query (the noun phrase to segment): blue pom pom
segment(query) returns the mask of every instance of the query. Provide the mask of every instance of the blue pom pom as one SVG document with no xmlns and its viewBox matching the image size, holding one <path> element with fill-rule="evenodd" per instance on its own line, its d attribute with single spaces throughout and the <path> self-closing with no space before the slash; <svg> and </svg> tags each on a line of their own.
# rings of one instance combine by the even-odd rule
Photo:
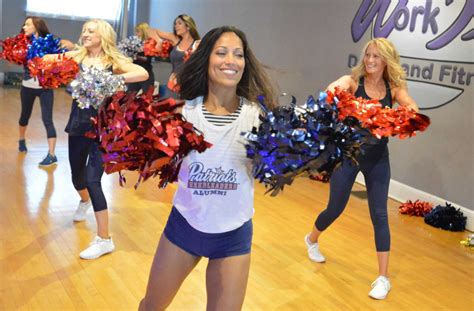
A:
<svg viewBox="0 0 474 311">
<path fill-rule="evenodd" d="M 261 117 L 261 123 L 258 129 L 254 128 L 251 132 L 245 133 L 247 153 L 247 157 L 252 159 L 254 167 L 253 173 L 255 178 L 266 185 L 274 197 L 286 184 L 290 185 L 295 177 L 305 172 L 323 172 L 329 176 L 344 159 L 354 160 L 358 154 L 361 141 L 360 129 L 358 123 L 354 124 L 339 120 L 337 106 L 327 102 L 327 93 L 321 93 L 317 101 L 310 95 L 304 105 L 298 107 L 293 96 L 289 107 L 278 107 L 266 113 L 265 117 Z"/>
<path fill-rule="evenodd" d="M 51 34 L 47 34 L 46 36 L 40 37 L 32 36 L 27 55 L 27 61 L 35 57 L 42 57 L 48 54 L 58 54 L 66 52 L 68 50 L 61 48 L 60 39 L 55 37 Z"/>
</svg>

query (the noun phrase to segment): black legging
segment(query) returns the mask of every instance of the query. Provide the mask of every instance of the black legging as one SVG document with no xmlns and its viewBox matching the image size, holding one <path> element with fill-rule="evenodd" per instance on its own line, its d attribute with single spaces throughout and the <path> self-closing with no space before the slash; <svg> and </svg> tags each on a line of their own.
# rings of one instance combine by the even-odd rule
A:
<svg viewBox="0 0 474 311">
<path fill-rule="evenodd" d="M 101 178 L 104 172 L 102 156 L 97 144 L 94 140 L 83 136 L 68 136 L 69 154 L 69 159 L 71 170 L 73 184 L 76 190 L 83 190 L 87 188 L 92 202 L 94 211 L 96 212 L 107 209 L 107 204 L 101 185 Z"/>
<path fill-rule="evenodd" d="M 21 113 L 19 121 L 19 126 L 27 126 L 32 113 L 33 107 L 34 102 L 36 97 L 39 97 L 40 101 L 42 120 L 46 129 L 47 134 L 47 138 L 56 138 L 56 131 L 53 122 L 53 105 L 54 97 L 52 89 L 38 89 L 30 88 L 22 86 L 20 91 L 21 103 Z"/>
<path fill-rule="evenodd" d="M 386 144 L 373 146 L 369 149 L 365 148 L 367 152 L 359 158 L 359 166 L 353 165 L 345 159 L 341 167 L 334 171 L 330 179 L 330 196 L 327 208 L 319 215 L 315 222 L 315 226 L 319 231 L 323 231 L 333 223 L 343 211 L 349 199 L 351 191 L 357 175 L 360 170 L 363 173 L 366 184 L 370 214 L 374 230 L 376 248 L 377 252 L 390 251 L 390 234 L 388 222 L 387 207 L 388 193 L 390 178 L 390 169 L 388 148 Z"/>
</svg>

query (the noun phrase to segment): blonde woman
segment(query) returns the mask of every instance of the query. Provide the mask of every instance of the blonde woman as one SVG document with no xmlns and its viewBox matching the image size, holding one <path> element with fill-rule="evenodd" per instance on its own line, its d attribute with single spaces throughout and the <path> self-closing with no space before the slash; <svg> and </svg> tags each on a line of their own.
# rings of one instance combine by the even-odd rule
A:
<svg viewBox="0 0 474 311">
<path fill-rule="evenodd" d="M 101 154 L 95 141 L 86 137 L 85 133 L 93 128 L 90 118 L 97 115 L 97 111 L 91 107 L 87 109 L 80 109 L 76 100 L 73 100 L 71 113 L 66 128 L 68 134 L 69 158 L 71 169 L 73 185 L 80 195 L 81 200 L 74 216 L 74 221 L 82 221 L 86 219 L 86 213 L 92 204 L 97 222 L 97 235 L 86 249 L 79 254 L 82 259 L 95 259 L 114 250 L 115 246 L 109 234 L 107 203 L 101 185 L 101 179 L 104 170 Z M 79 63 L 81 68 L 92 66 L 101 69 L 111 71 L 115 74 L 122 75 L 126 83 L 145 81 L 149 77 L 145 69 L 132 63 L 130 59 L 121 54 L 116 47 L 116 34 L 110 24 L 102 20 L 90 20 L 84 24 L 81 35 L 79 48 L 75 51 L 67 52 L 67 56 L 71 57 Z M 46 56 L 50 58 L 55 56 Z"/>
<path fill-rule="evenodd" d="M 138 91 L 146 92 L 150 87 L 154 87 L 154 80 L 155 82 L 152 63 L 152 57 L 148 56 L 145 56 L 143 52 L 139 52 L 134 58 L 133 63 L 138 65 L 142 67 L 148 72 L 149 78 L 145 81 L 132 83 L 128 85 L 128 91 L 135 91 L 140 92 Z M 149 25 L 146 23 L 141 23 L 135 26 L 135 35 L 143 41 L 147 40 L 149 38 L 148 33 Z"/>
<path fill-rule="evenodd" d="M 175 85 L 176 75 L 183 65 L 186 52 L 190 53 L 196 49 L 199 44 L 200 37 L 195 23 L 192 17 L 185 14 L 181 14 L 175 18 L 173 25 L 173 31 L 172 33 L 150 28 L 148 31 L 149 36 L 159 42 L 162 40 L 168 40 L 172 43 L 173 47 L 170 53 L 170 60 L 172 67 L 172 71 L 169 80 L 169 85 Z M 178 97 L 179 96 L 168 87 L 166 96 Z"/>
<path fill-rule="evenodd" d="M 388 279 L 388 266 L 390 246 L 390 234 L 388 222 L 387 209 L 388 190 L 390 178 L 390 170 L 388 146 L 388 138 L 379 140 L 372 136 L 368 143 L 362 146 L 363 154 L 358 158 L 359 165 L 353 165 L 348 161 L 344 161 L 341 168 L 334 172 L 330 180 L 330 198 L 326 209 L 320 213 L 315 222 L 312 232 L 305 237 L 309 258 L 316 262 L 325 262 L 325 257 L 320 253 L 318 241 L 321 233 L 329 227 L 343 211 L 349 199 L 352 187 L 359 171 L 363 173 L 367 188 L 368 202 L 371 218 L 373 224 L 378 262 L 379 276 L 373 283 L 369 296 L 375 299 L 384 299 L 392 287 Z M 337 86 L 350 92 L 356 96 L 368 99 L 378 99 L 384 107 L 392 107 L 393 103 L 410 107 L 418 111 L 418 107 L 407 91 L 404 71 L 400 64 L 399 55 L 393 44 L 389 40 L 382 38 L 376 38 L 368 42 L 362 50 L 361 61 L 352 71 L 352 75 L 343 76 L 328 86 L 331 91 Z"/>
</svg>

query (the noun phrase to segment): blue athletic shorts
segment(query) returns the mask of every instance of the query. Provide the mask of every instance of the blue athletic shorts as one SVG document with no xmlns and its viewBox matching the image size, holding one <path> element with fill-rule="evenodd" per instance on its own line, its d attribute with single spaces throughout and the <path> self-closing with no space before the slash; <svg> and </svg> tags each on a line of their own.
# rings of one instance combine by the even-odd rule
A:
<svg viewBox="0 0 474 311">
<path fill-rule="evenodd" d="M 164 230 L 164 234 L 169 241 L 185 251 L 197 257 L 207 257 L 210 259 L 216 259 L 247 254 L 250 253 L 253 233 L 253 225 L 251 219 L 238 228 L 228 232 L 214 234 L 199 231 L 193 228 L 179 212 L 175 207 L 173 207 Z"/>
</svg>

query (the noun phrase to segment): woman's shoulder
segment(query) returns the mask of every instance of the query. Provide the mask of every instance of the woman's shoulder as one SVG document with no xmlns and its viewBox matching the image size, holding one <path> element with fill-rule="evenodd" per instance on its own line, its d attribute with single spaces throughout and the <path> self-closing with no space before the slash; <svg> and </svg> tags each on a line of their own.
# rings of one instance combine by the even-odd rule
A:
<svg viewBox="0 0 474 311">
<path fill-rule="evenodd" d="M 346 83 L 346 84 L 351 86 L 352 87 L 357 86 L 359 84 L 359 80 L 361 79 L 357 79 L 352 75 L 345 75 L 338 79 L 342 82 Z"/>
<path fill-rule="evenodd" d="M 251 112 L 255 112 L 260 113 L 262 110 L 261 105 L 256 102 L 250 100 L 244 97 L 241 97 L 242 103 L 242 107 Z"/>
<path fill-rule="evenodd" d="M 408 93 L 407 92 L 407 88 L 403 86 L 398 86 L 393 84 L 389 84 L 390 88 L 390 91 L 392 95 L 392 98 L 396 99 L 398 97 L 402 94 Z"/>
<path fill-rule="evenodd" d="M 193 112 L 200 110 L 197 108 L 201 107 L 201 106 L 203 102 L 203 96 L 199 96 L 197 97 L 189 100 L 185 100 L 185 104 L 186 105 L 182 106 L 182 111 L 188 113 L 195 113 Z"/>
<path fill-rule="evenodd" d="M 203 102 L 203 96 L 199 96 L 197 97 L 189 100 L 185 100 L 185 106 L 188 107 L 192 108 L 197 106 Z"/>
<path fill-rule="evenodd" d="M 260 116 L 265 114 L 263 109 L 261 105 L 257 102 L 254 102 L 246 98 L 242 97 L 242 108 L 241 113 L 245 115 L 245 119 L 249 120 L 251 122 L 256 126 L 258 125 Z"/>
</svg>

